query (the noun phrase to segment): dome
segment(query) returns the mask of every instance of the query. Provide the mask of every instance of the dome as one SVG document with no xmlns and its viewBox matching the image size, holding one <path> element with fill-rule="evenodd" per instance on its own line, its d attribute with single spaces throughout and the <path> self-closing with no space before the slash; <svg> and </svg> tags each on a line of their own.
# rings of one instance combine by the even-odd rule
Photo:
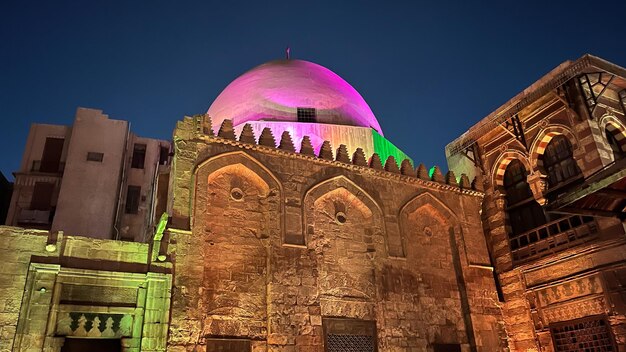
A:
<svg viewBox="0 0 626 352">
<path fill-rule="evenodd" d="M 224 119 L 232 119 L 235 126 L 254 121 L 269 121 L 298 122 L 298 108 L 315 108 L 315 123 L 366 127 L 372 128 L 382 135 L 379 123 L 368 105 L 359 93 L 346 81 L 330 70 L 314 63 L 300 60 L 274 60 L 256 67 L 245 73 L 229 84 L 213 102 L 208 111 L 214 126 L 220 126 Z M 309 119 L 304 121 L 313 122 Z"/>
</svg>

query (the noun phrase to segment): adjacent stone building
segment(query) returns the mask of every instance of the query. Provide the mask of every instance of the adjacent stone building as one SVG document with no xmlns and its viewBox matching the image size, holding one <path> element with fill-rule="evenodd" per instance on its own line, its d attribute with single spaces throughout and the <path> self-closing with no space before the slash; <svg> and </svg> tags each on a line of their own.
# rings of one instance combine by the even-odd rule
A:
<svg viewBox="0 0 626 352">
<path fill-rule="evenodd" d="M 450 170 L 480 176 L 484 180 L 485 195 L 482 204 L 482 223 L 499 282 L 503 311 L 510 351 L 626 351 L 626 239 L 624 232 L 626 197 L 626 118 L 626 70 L 599 58 L 587 55 L 575 61 L 565 62 L 485 118 L 447 147 Z"/>
<path fill-rule="evenodd" d="M 172 276 L 170 263 L 159 261 L 151 250 L 153 244 L 98 239 L 76 236 L 67 236 L 62 232 L 52 233 L 48 231 L 0 226 L 0 254 L 3 260 L 0 270 L 0 351 L 166 351 Z"/>
<path fill-rule="evenodd" d="M 99 111 L 79 108 L 73 127 L 33 125 L 21 171 L 17 173 L 8 225 L 0 228 L 0 252 L 6 263 L 0 270 L 0 351 L 286 351 L 437 351 L 578 351 L 582 342 L 588 351 L 617 351 L 626 341 L 623 325 L 624 238 L 621 154 L 626 148 L 624 129 L 624 69 L 588 55 L 577 62 L 567 62 L 448 146 L 450 172 L 418 165 L 386 139 L 376 117 L 358 92 L 339 76 L 324 67 L 301 60 L 275 60 L 248 71 L 228 85 L 205 114 L 184 118 L 175 125 L 172 143 L 134 137 L 124 121 L 111 120 Z M 26 216 L 38 194 L 37 183 L 54 183 L 47 204 L 48 222 L 39 223 Z M 44 152 L 51 135 L 69 136 L 56 144 L 56 153 Z M 109 131 L 104 143 L 88 138 L 96 130 Z"/>
</svg>

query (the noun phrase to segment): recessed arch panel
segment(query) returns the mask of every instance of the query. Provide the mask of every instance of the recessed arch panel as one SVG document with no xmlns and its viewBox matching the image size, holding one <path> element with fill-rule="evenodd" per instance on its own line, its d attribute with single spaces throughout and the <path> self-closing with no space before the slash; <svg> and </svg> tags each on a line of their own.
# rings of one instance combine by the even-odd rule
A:
<svg viewBox="0 0 626 352">
<path fill-rule="evenodd" d="M 562 135 L 566 137 L 570 143 L 575 154 L 579 147 L 579 143 L 576 136 L 568 127 L 558 124 L 550 125 L 543 129 L 536 137 L 531 145 L 530 161 L 532 167 L 528 168 L 528 170 L 531 174 L 534 170 L 538 170 L 541 174 L 546 175 L 547 173 L 543 165 L 543 155 L 547 146 L 553 138 L 559 135 Z"/>
</svg>

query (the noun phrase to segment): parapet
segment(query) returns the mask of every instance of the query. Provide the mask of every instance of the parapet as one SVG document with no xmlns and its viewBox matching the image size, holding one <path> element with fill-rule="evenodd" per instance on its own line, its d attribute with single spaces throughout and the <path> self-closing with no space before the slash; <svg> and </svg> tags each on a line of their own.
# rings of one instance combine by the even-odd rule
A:
<svg viewBox="0 0 626 352">
<path fill-rule="evenodd" d="M 413 179 L 432 185 L 460 191 L 477 195 L 483 195 L 482 181 L 476 178 L 470 182 L 466 174 L 462 174 L 458 180 L 453 171 L 448 171 L 444 176 L 439 167 L 435 166 L 429 170 L 421 163 L 416 169 L 408 158 L 399 162 L 391 155 L 383 162 L 378 154 L 374 153 L 367 158 L 362 148 L 356 148 L 351 157 L 348 148 L 343 144 L 334 149 L 330 141 L 324 141 L 316 155 L 309 136 L 305 136 L 299 141 L 294 141 L 289 131 L 283 131 L 278 142 L 269 127 L 264 128 L 259 137 L 255 136 L 253 128 L 248 124 L 244 125 L 239 136 L 236 136 L 232 120 L 224 120 L 215 136 L 209 115 L 197 115 L 193 117 L 185 117 L 183 121 L 178 122 L 174 134 L 174 140 L 187 139 L 200 139 L 205 141 L 239 145 L 245 149 L 255 148 L 272 149 L 278 152 L 292 154 L 321 161 L 334 163 L 340 166 L 350 165 L 351 167 L 368 168 L 373 171 L 382 173 L 388 177 L 397 177 Z M 299 144 L 299 148 L 295 147 Z"/>
</svg>

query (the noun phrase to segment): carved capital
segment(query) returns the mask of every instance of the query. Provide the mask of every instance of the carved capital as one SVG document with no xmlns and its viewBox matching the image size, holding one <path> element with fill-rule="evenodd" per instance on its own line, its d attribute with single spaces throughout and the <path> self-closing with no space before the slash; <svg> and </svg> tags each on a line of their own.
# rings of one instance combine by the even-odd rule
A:
<svg viewBox="0 0 626 352">
<path fill-rule="evenodd" d="M 540 205 L 544 205 L 547 201 L 544 195 L 547 188 L 547 176 L 542 174 L 539 172 L 535 172 L 528 175 L 527 180 L 532 191 L 535 199 Z"/>
<path fill-rule="evenodd" d="M 506 204 L 506 198 L 504 194 L 498 191 L 496 191 L 493 196 L 493 199 L 495 203 L 498 210 L 504 211 Z"/>
</svg>

